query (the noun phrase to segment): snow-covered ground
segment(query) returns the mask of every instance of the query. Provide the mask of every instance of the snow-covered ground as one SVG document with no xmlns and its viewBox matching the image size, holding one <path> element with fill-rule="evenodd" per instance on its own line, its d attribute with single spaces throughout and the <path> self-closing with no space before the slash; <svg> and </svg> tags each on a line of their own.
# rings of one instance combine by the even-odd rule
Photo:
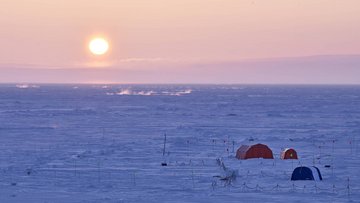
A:
<svg viewBox="0 0 360 203">
<path fill-rule="evenodd" d="M 46 85 L 11 84 L 0 86 L 0 202 L 360 202 L 360 86 L 249 86 L 159 85 Z M 273 151 L 275 160 L 254 159 L 241 161 L 234 158 L 236 149 L 242 144 L 251 144 L 266 143 Z M 290 181 L 292 170 L 299 165 L 306 166 L 316 165 L 322 173 L 323 181 Z M 297 150 L 300 160 L 292 161 L 279 159 L 281 150 L 290 146 Z M 237 179 L 231 183 L 220 180 L 217 176 L 225 176 L 222 162 L 228 171 L 234 171 Z M 164 158 L 162 152 L 165 132 L 167 136 L 166 151 Z M 167 162 L 168 166 L 161 166 L 161 162 Z"/>
</svg>

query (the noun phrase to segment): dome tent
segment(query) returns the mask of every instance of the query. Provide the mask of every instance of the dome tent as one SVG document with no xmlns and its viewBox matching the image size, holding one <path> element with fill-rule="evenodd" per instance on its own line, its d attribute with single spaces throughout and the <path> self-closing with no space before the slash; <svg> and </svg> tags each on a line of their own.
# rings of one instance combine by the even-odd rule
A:
<svg viewBox="0 0 360 203">
<path fill-rule="evenodd" d="M 245 159 L 258 158 L 269 159 L 273 159 L 273 155 L 272 151 L 267 145 L 261 144 L 257 144 L 249 146 L 247 145 L 243 145 L 237 150 L 236 154 L 236 158 L 239 159 Z"/>
<path fill-rule="evenodd" d="M 314 166 L 310 167 L 306 167 L 303 166 L 295 168 L 292 174 L 291 179 L 292 181 L 301 180 L 313 180 L 318 181 L 322 180 L 322 177 L 320 171 L 317 167 Z"/>
<path fill-rule="evenodd" d="M 281 154 L 281 159 L 298 159 L 297 153 L 294 149 L 290 148 L 286 148 L 285 150 L 284 148 L 284 152 L 283 150 Z"/>
</svg>

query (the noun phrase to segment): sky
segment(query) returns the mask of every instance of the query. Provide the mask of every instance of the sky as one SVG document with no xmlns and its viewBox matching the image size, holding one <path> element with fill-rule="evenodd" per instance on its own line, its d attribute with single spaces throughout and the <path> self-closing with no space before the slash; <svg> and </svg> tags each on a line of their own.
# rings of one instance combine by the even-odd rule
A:
<svg viewBox="0 0 360 203">
<path fill-rule="evenodd" d="M 39 0 L 0 0 L 0 83 L 31 83 L 252 83 L 261 84 L 265 83 L 328 84 L 360 84 L 360 58 L 360 1 L 355 0 L 197 0 Z M 102 56 L 95 56 L 89 52 L 87 45 L 91 39 L 100 36 L 109 41 L 110 49 L 108 53 Z"/>
</svg>

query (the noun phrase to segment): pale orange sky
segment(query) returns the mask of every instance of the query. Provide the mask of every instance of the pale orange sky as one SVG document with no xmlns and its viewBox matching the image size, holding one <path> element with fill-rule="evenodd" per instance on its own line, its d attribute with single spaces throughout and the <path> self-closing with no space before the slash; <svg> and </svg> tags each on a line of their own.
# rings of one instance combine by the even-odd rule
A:
<svg viewBox="0 0 360 203">
<path fill-rule="evenodd" d="M 0 0 L 0 74 L 2 67 L 19 67 L 35 66 L 39 68 L 57 67 L 62 68 L 90 68 L 94 66 L 102 66 L 102 68 L 145 69 L 148 64 L 152 67 L 159 63 L 162 68 L 166 64 L 175 70 L 180 69 L 184 63 L 210 63 L 220 61 L 235 61 L 252 58 L 292 57 L 318 55 L 360 55 L 360 1 L 356 0 L 195 0 L 52 0 Z M 95 57 L 88 53 L 86 44 L 91 37 L 99 34 L 110 40 L 111 51 L 104 57 Z M 0 81 L 12 81 L 2 78 L 0 76 Z"/>
</svg>

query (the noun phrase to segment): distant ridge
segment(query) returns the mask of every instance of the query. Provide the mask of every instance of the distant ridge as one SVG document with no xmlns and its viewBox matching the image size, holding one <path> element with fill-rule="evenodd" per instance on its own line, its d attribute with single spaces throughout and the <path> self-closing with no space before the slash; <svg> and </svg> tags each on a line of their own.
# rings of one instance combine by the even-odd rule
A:
<svg viewBox="0 0 360 203">
<path fill-rule="evenodd" d="M 153 83 L 157 84 L 166 83 L 177 83 L 206 84 L 216 83 L 219 84 L 273 84 L 360 84 L 360 55 L 352 54 L 354 55 L 322 55 L 290 57 L 247 59 L 231 60 L 215 60 L 211 61 L 191 60 L 184 61 L 178 60 L 127 62 L 119 63 L 112 66 L 101 68 L 91 68 L 84 66 L 53 66 L 29 64 L 0 64 L 0 83 L 19 83 L 23 82 L 32 83 L 128 83 Z"/>
</svg>

